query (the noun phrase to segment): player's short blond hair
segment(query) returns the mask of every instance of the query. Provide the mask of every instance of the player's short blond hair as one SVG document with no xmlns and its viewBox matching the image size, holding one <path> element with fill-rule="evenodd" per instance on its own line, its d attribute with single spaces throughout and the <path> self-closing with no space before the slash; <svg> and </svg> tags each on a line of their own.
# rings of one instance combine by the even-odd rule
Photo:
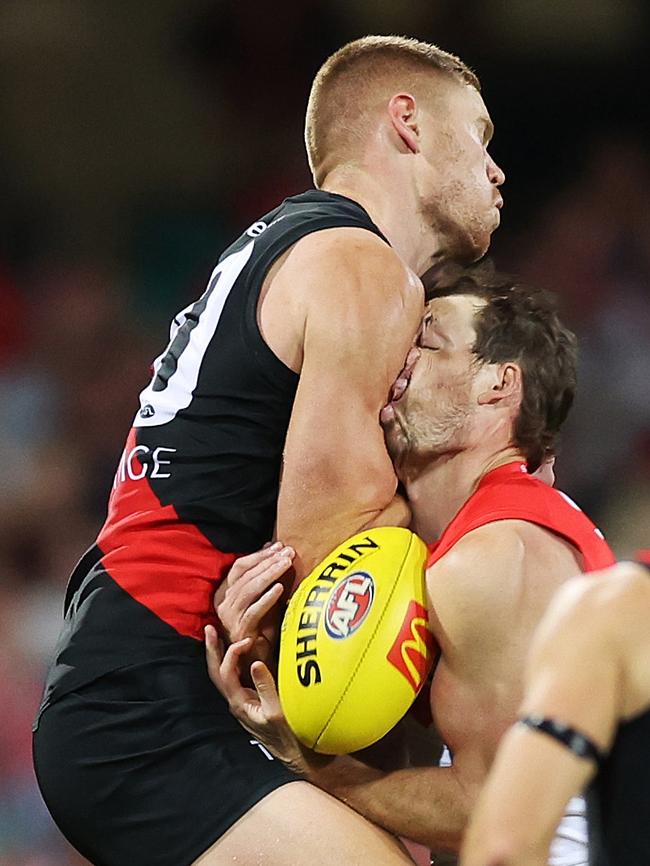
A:
<svg viewBox="0 0 650 866">
<path fill-rule="evenodd" d="M 459 58 L 431 44 L 412 38 L 396 36 L 367 36 L 346 44 L 327 59 L 315 76 L 308 101 L 305 128 L 305 140 L 309 164 L 317 184 L 321 181 L 329 168 L 350 154 L 350 150 L 363 134 L 363 118 L 373 106 L 374 101 L 390 88 L 416 90 L 425 75 L 428 85 L 433 80 L 430 72 L 434 71 L 480 90 L 479 79 Z"/>
</svg>

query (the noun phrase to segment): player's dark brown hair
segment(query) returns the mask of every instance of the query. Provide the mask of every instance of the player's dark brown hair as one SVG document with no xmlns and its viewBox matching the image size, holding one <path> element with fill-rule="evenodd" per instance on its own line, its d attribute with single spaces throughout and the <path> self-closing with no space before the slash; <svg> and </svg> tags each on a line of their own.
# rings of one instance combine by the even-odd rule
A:
<svg viewBox="0 0 650 866">
<path fill-rule="evenodd" d="M 327 59 L 317 73 L 312 85 L 307 108 L 305 128 L 305 139 L 309 163 L 317 185 L 321 182 L 329 169 L 362 135 L 362 120 L 376 101 L 378 92 L 383 89 L 390 96 L 390 87 L 417 91 L 424 72 L 430 84 L 432 70 L 481 90 L 478 78 L 459 58 L 429 43 L 401 36 L 367 36 L 346 44 Z"/>
<path fill-rule="evenodd" d="M 522 401 L 514 432 L 514 442 L 526 457 L 529 471 L 533 472 L 555 453 L 557 435 L 572 405 L 576 389 L 577 341 L 573 332 L 563 325 L 558 315 L 554 294 L 521 283 L 515 278 L 497 272 L 488 260 L 467 268 L 454 269 L 436 277 L 435 287 L 427 292 L 429 298 L 461 294 L 475 295 L 487 302 L 475 318 L 476 338 L 474 353 L 479 361 L 489 363 L 517 363 L 522 371 L 523 387 Z"/>
</svg>

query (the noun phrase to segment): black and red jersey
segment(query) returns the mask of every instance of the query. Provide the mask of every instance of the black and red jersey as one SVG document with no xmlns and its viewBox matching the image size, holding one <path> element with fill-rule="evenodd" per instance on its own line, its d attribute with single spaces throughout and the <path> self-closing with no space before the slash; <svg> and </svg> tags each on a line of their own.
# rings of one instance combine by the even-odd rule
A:
<svg viewBox="0 0 650 866">
<path fill-rule="evenodd" d="M 121 527 L 140 522 L 143 512 L 168 508 L 170 521 L 194 526 L 213 546 L 223 551 L 253 551 L 270 538 L 274 527 L 282 452 L 299 376 L 280 361 L 262 338 L 256 318 L 260 287 L 272 263 L 302 236 L 328 227 L 353 226 L 380 233 L 361 206 L 342 196 L 315 190 L 287 199 L 281 206 L 255 223 L 222 254 L 202 296 L 173 319 L 169 345 L 155 361 L 152 379 L 140 396 L 140 407 L 117 471 L 107 521 L 99 542 L 103 548 L 118 546 Z M 139 495 L 150 499 L 139 503 Z"/>
<path fill-rule="evenodd" d="M 584 572 L 593 571 L 612 565 L 616 560 L 602 533 L 567 495 L 527 473 L 525 462 L 513 461 L 488 472 L 481 480 L 475 490 L 448 525 L 437 542 L 429 546 L 428 567 L 445 555 L 461 538 L 474 529 L 501 520 L 517 519 L 533 523 L 550 530 L 570 543 L 582 557 Z"/>
<path fill-rule="evenodd" d="M 167 638 L 176 635 L 202 642 L 204 625 L 215 620 L 212 601 L 216 585 L 236 555 L 260 548 L 273 535 L 283 449 L 299 376 L 283 364 L 266 344 L 257 325 L 257 305 L 262 282 L 274 261 L 301 238 L 316 231 L 338 227 L 356 227 L 383 237 L 362 206 L 345 197 L 317 189 L 286 199 L 280 206 L 253 224 L 221 255 L 202 296 L 174 317 L 168 345 L 155 361 L 151 380 L 140 396 L 140 405 L 116 471 L 106 521 L 95 543 L 78 564 L 68 587 L 64 628 L 46 690 L 46 702 L 110 670 L 170 652 Z"/>
</svg>

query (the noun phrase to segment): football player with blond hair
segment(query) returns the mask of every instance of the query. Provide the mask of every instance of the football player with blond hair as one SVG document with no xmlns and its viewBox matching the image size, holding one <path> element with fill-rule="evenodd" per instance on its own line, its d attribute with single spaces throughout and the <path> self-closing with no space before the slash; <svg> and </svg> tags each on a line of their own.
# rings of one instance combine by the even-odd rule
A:
<svg viewBox="0 0 650 866">
<path fill-rule="evenodd" d="M 421 321 L 424 297 L 420 277 L 435 263 L 452 256 L 473 261 L 484 253 L 499 222 L 503 173 L 487 151 L 493 128 L 475 76 L 460 59 L 430 44 L 398 36 L 369 36 L 346 45 L 327 60 L 315 78 L 307 111 L 305 145 L 316 188 L 289 198 L 254 222 L 220 257 L 203 295 L 173 318 L 169 343 L 157 358 L 118 464 L 105 525 L 74 571 L 67 593 L 65 623 L 35 726 L 35 766 L 43 796 L 60 828 L 89 860 L 111 866 L 137 862 L 167 866 L 265 862 L 265 866 L 409 862 L 395 840 L 328 795 L 303 782 L 262 751 L 234 719 L 208 679 L 203 652 L 203 626 L 216 622 L 211 600 L 237 554 L 257 550 L 275 532 L 299 553 L 294 562 L 298 580 L 343 537 L 368 525 L 406 523 L 409 517 L 384 441 L 378 415 Z"/>
</svg>

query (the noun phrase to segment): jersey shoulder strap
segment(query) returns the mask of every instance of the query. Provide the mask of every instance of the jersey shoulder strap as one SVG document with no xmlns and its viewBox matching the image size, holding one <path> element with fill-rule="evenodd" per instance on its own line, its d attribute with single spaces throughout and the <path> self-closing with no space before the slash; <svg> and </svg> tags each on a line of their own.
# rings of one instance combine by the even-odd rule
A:
<svg viewBox="0 0 650 866">
<path fill-rule="evenodd" d="M 257 318 L 258 299 L 265 276 L 275 260 L 302 237 L 318 230 L 335 227 L 355 227 L 367 230 L 386 240 L 364 209 L 357 203 L 343 196 L 319 190 L 312 190 L 287 199 L 272 211 L 255 222 L 221 254 L 201 297 L 176 315 L 172 322 L 168 346 L 154 362 L 154 377 L 140 395 L 140 408 L 134 420 L 135 427 L 158 427 L 169 422 L 195 402 L 197 388 L 210 376 L 207 392 L 216 392 L 215 380 L 219 380 L 226 364 L 240 369 L 240 384 L 248 376 L 248 387 L 270 387 L 288 407 L 295 393 L 298 376 L 281 362 L 267 345 L 259 329 Z"/>
<path fill-rule="evenodd" d="M 347 197 L 333 193 L 314 189 L 286 199 L 276 208 L 252 224 L 223 254 L 220 260 L 245 247 L 251 240 L 255 240 L 254 252 L 249 269 L 249 279 L 254 282 L 264 275 L 272 263 L 286 250 L 303 237 L 311 233 L 328 228 L 345 227 L 362 228 L 375 234 L 388 244 L 387 240 L 362 206 Z"/>
<path fill-rule="evenodd" d="M 428 566 L 437 561 L 467 533 L 484 525 L 501 520 L 515 519 L 534 523 L 553 532 L 574 546 L 583 557 L 585 572 L 603 568 L 616 562 L 614 556 L 602 533 L 572 499 L 562 492 L 529 475 L 523 462 L 512 462 L 496 469 L 484 476 L 475 492 L 465 503 L 444 531 L 438 542 L 430 547 Z"/>
</svg>

